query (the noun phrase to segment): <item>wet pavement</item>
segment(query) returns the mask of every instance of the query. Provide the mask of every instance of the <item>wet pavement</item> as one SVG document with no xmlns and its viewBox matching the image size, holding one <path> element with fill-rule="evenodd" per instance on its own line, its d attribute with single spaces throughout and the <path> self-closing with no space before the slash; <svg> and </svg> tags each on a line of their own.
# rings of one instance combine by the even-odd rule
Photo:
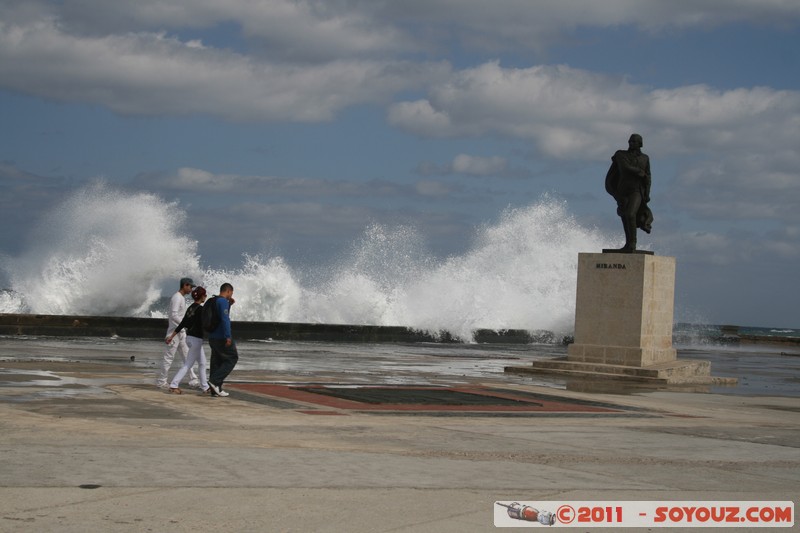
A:
<svg viewBox="0 0 800 533">
<path fill-rule="evenodd" d="M 343 373 L 349 383 L 378 384 L 458 384 L 479 379 L 580 391 L 618 394 L 639 393 L 653 388 L 616 382 L 567 379 L 555 376 L 522 376 L 503 373 L 503 367 L 566 355 L 566 347 L 557 345 L 393 343 L 384 344 L 303 342 L 239 341 L 241 356 L 237 371 L 260 372 L 271 381 L 341 381 Z M 738 384 L 733 386 L 664 387 L 659 390 L 710 392 L 729 395 L 768 395 L 800 397 L 800 352 L 773 347 L 711 346 L 701 347 L 678 347 L 679 358 L 709 360 L 712 366 L 712 375 L 738 378 Z M 80 361 L 137 369 L 144 375 L 154 370 L 161 352 L 161 342 L 120 338 L 0 337 L 0 358 L 31 359 L 54 362 Z"/>
<path fill-rule="evenodd" d="M 681 357 L 711 358 L 713 374 L 740 377 L 740 386 L 718 390 L 642 390 L 601 383 L 576 383 L 503 374 L 504 365 L 563 355 L 561 347 L 480 345 L 373 345 L 249 342 L 239 344 L 241 359 L 229 382 L 230 398 L 210 398 L 187 389 L 183 395 L 171 395 L 150 385 L 162 345 L 153 341 L 0 337 L 0 531 L 196 531 L 444 531 L 492 531 L 495 500 L 796 500 L 800 483 L 800 358 L 767 351 L 682 350 Z M 527 412 L 510 413 L 523 404 Z M 479 405 L 458 410 L 468 401 Z"/>
</svg>

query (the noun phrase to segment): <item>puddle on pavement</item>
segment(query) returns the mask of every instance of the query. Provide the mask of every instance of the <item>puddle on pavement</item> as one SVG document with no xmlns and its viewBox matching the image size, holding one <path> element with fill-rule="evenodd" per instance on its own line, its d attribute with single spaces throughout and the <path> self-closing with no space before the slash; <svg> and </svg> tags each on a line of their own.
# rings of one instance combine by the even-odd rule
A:
<svg viewBox="0 0 800 533">
<path fill-rule="evenodd" d="M 0 401 L 24 405 L 25 410 L 36 413 L 62 417 L 145 419 L 189 419 L 193 417 L 167 407 L 118 397 L 114 392 L 107 389 L 107 385 L 124 383 L 141 384 L 141 379 L 97 378 L 66 376 L 49 371 L 0 369 Z"/>
<path fill-rule="evenodd" d="M 79 395 L 84 396 L 92 396 L 109 395 L 113 393 L 106 389 L 106 385 L 126 382 L 131 383 L 141 383 L 140 379 L 121 380 L 117 378 L 91 378 L 60 375 L 51 371 L 46 371 L 7 369 L 0 369 L 0 401 L 21 402 L 48 399 L 73 398 Z"/>
</svg>

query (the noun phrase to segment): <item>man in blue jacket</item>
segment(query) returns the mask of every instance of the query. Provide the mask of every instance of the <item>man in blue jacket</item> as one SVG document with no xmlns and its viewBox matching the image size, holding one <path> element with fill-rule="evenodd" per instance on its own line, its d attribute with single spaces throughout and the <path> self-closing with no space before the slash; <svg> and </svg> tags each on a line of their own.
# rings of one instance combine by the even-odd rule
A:
<svg viewBox="0 0 800 533">
<path fill-rule="evenodd" d="M 218 325 L 208 336 L 212 353 L 211 355 L 210 376 L 208 381 L 212 396 L 228 396 L 228 393 L 222 390 L 223 382 L 233 369 L 238 361 L 238 352 L 235 344 L 232 339 L 230 318 L 229 313 L 230 307 L 235 301 L 233 297 L 234 287 L 229 283 L 224 283 L 220 288 L 219 294 L 214 303 L 217 307 L 217 313 L 220 320 Z"/>
</svg>

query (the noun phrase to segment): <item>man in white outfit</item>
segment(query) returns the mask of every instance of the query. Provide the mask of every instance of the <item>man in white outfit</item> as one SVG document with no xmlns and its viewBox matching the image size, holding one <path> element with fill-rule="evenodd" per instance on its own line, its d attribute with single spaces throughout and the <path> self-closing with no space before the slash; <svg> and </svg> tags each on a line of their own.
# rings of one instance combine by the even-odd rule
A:
<svg viewBox="0 0 800 533">
<path fill-rule="evenodd" d="M 167 344 L 160 367 L 157 371 L 156 384 L 159 388 L 168 388 L 168 373 L 173 361 L 176 351 L 180 351 L 180 365 L 183 365 L 187 357 L 189 349 L 186 343 L 186 331 L 182 330 Z M 186 295 L 190 294 L 195 285 L 191 278 L 181 278 L 180 283 L 180 289 L 171 297 L 168 315 L 168 323 L 167 338 L 173 333 L 183 318 L 187 307 L 186 300 Z M 189 387 L 195 387 L 199 385 L 198 377 L 193 368 L 189 370 Z"/>
</svg>

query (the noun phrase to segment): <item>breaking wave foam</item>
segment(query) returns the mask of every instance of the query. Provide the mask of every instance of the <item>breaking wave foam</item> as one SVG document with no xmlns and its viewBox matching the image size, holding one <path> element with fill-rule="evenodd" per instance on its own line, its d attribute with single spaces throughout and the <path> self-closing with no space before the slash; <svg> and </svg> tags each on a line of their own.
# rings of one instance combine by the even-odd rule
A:
<svg viewBox="0 0 800 533">
<path fill-rule="evenodd" d="M 161 295 L 161 284 L 165 279 L 183 276 L 187 272 L 200 272 L 196 250 L 197 243 L 177 232 L 186 215 L 177 205 L 165 202 L 153 194 L 131 194 L 113 190 L 101 182 L 77 192 L 41 221 L 34 232 L 32 244 L 20 257 L 7 259 L 6 270 L 16 297 L 5 296 L 6 312 L 26 312 L 42 314 L 71 314 L 144 316 Z"/>
<path fill-rule="evenodd" d="M 580 226 L 567 211 L 566 202 L 544 197 L 534 205 L 505 211 L 497 222 L 479 229 L 468 252 L 441 260 L 428 252 L 422 236 L 413 228 L 371 225 L 343 259 L 313 276 L 298 268 L 292 268 L 280 257 L 245 256 L 241 268 L 230 270 L 201 268 L 195 241 L 179 233 L 186 214 L 175 204 L 168 203 L 154 195 L 121 193 L 101 184 L 80 191 L 47 217 L 37 230 L 35 244 L 21 256 L 7 261 L 6 268 L 15 293 L 0 293 L 0 312 L 149 316 L 156 315 L 155 305 L 166 288 L 169 295 L 177 277 L 192 275 L 213 293 L 222 282 L 233 283 L 237 302 L 231 312 L 235 320 L 389 325 L 400 325 L 433 332 L 444 330 L 468 340 L 476 328 L 546 330 L 568 334 L 573 326 L 578 252 L 609 246 L 609 238 L 596 230 Z"/>
</svg>

